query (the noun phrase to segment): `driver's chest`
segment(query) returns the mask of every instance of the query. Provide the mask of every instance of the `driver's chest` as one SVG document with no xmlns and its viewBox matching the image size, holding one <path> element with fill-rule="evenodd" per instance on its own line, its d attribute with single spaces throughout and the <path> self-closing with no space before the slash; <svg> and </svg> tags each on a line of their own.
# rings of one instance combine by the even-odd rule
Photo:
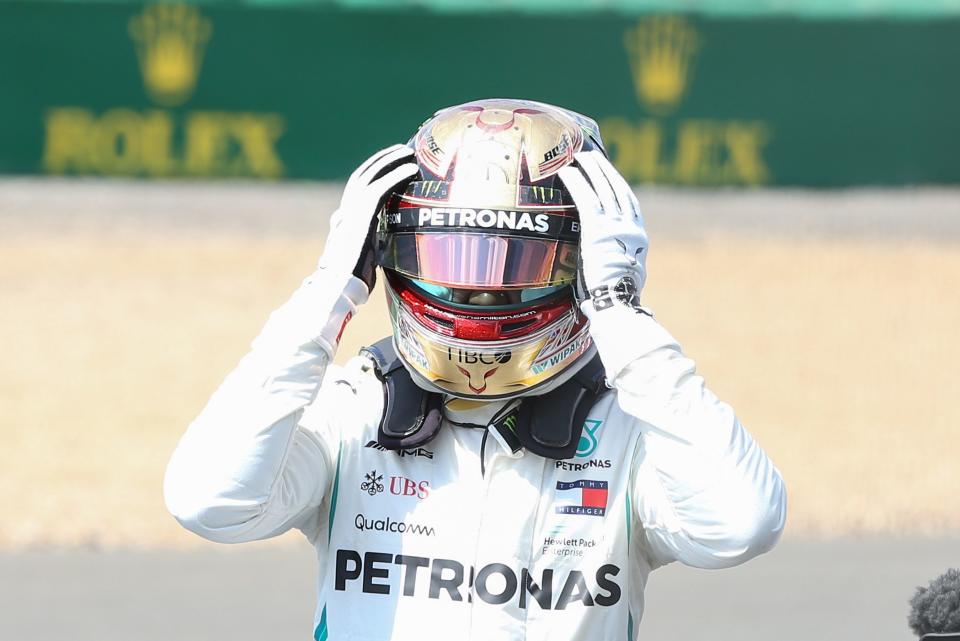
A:
<svg viewBox="0 0 960 641">
<path fill-rule="evenodd" d="M 444 425 L 436 439 L 423 447 L 398 452 L 382 449 L 371 437 L 346 446 L 341 451 L 325 575 L 321 587 L 328 600 L 347 595 L 372 599 L 369 603 L 391 602 L 396 620 L 441 610 L 451 617 L 468 610 L 489 609 L 507 620 L 525 621 L 554 612 L 611 607 L 621 602 L 627 585 L 627 557 L 631 507 L 628 500 L 629 464 L 637 436 L 607 425 L 608 416 L 592 412 L 577 456 L 562 462 L 528 453 L 512 455 L 490 436 L 483 444 L 484 430 Z"/>
</svg>

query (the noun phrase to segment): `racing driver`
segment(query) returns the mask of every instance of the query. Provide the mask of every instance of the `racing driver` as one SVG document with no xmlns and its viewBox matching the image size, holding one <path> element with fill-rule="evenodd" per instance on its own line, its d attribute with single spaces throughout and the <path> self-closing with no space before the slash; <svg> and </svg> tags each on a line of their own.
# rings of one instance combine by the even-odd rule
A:
<svg viewBox="0 0 960 641">
<path fill-rule="evenodd" d="M 643 589 L 650 570 L 674 561 L 701 568 L 726 568 L 743 562 L 773 547 L 785 523 L 785 490 L 778 471 L 727 405 L 713 395 L 674 339 L 640 303 L 648 241 L 635 195 L 607 159 L 594 121 L 551 105 L 519 100 L 481 100 L 438 111 L 407 144 L 382 150 L 359 167 L 348 180 L 317 269 L 270 319 L 245 356 L 183 436 L 167 468 L 164 489 L 167 507 L 184 527 L 210 540 L 229 543 L 263 539 L 299 528 L 316 548 L 319 564 L 316 640 L 632 640 L 643 610 Z M 380 266 L 389 305 L 392 336 L 368 347 L 342 367 L 331 364 L 345 326 L 367 300 Z"/>
</svg>

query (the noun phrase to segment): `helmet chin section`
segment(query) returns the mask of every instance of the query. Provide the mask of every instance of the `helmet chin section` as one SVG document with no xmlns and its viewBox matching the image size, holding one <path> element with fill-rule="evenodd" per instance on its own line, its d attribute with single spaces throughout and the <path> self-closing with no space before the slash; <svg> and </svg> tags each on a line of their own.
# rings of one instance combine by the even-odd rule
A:
<svg viewBox="0 0 960 641">
<path fill-rule="evenodd" d="M 417 384 L 424 389 L 471 400 L 497 400 L 544 393 L 567 379 L 592 357 L 594 350 L 587 323 L 572 297 L 563 296 L 523 310 L 470 311 L 440 304 L 394 278 L 388 278 L 386 287 L 396 350 Z M 525 324 L 523 333 L 517 329 L 518 315 Z"/>
<path fill-rule="evenodd" d="M 420 371 L 410 365 L 396 346 L 396 336 L 394 336 L 394 346 L 406 366 L 411 378 L 417 386 L 424 390 L 466 400 L 485 401 L 510 400 L 515 398 L 539 396 L 548 393 L 567 381 L 592 359 L 596 352 L 595 347 L 592 343 L 586 352 L 572 364 L 568 366 L 555 376 L 543 381 L 536 385 L 515 393 L 497 396 L 478 395 L 474 394 L 469 395 L 453 392 L 432 382 L 422 375 Z"/>
</svg>

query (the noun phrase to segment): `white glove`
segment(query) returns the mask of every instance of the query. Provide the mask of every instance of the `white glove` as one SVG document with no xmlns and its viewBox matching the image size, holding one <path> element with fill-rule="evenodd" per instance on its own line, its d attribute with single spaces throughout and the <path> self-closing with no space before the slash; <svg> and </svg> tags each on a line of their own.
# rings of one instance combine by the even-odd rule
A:
<svg viewBox="0 0 960 641">
<path fill-rule="evenodd" d="M 567 166 L 558 173 L 570 193 L 578 209 L 581 229 L 580 256 L 581 264 L 578 294 L 585 312 L 590 305 L 595 313 L 623 305 L 638 313 L 646 313 L 640 306 L 640 293 L 644 285 L 647 238 L 638 202 L 632 190 L 603 154 L 598 151 L 580 152 L 575 157 L 579 166 Z"/>
<path fill-rule="evenodd" d="M 414 151 L 409 146 L 397 144 L 378 152 L 358 167 L 349 178 L 343 193 L 340 205 L 331 217 L 330 230 L 324 251 L 319 262 L 319 269 L 338 275 L 351 274 L 364 281 L 370 291 L 374 287 L 376 276 L 375 249 L 373 239 L 379 209 L 393 188 L 414 176 L 419 168 L 413 159 Z"/>
<path fill-rule="evenodd" d="M 647 250 L 647 237 L 637 199 L 626 182 L 599 151 L 577 153 L 577 166 L 567 166 L 558 173 L 578 208 L 581 230 L 578 297 L 581 301 L 581 309 L 590 321 L 590 332 L 603 363 L 608 381 L 615 386 L 620 384 L 619 377 L 630 363 L 661 347 L 674 344 L 675 340 L 654 321 L 651 313 L 640 305 L 640 293 L 645 281 L 645 261 Z"/>
<path fill-rule="evenodd" d="M 348 180 L 339 207 L 331 217 L 331 227 L 317 270 L 307 278 L 289 300 L 272 314 L 267 324 L 254 343 L 254 348 L 261 353 L 287 354 L 310 342 L 319 345 L 331 360 L 334 356 L 343 330 L 360 305 L 365 303 L 375 283 L 375 251 L 373 239 L 379 209 L 391 190 L 417 173 L 418 165 L 412 161 L 413 149 L 398 144 L 376 153 L 359 167 Z"/>
</svg>

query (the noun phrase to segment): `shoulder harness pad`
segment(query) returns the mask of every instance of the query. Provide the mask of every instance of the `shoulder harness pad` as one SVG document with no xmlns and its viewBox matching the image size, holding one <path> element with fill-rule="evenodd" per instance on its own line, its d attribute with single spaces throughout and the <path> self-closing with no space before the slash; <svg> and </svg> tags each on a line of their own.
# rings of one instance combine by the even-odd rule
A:
<svg viewBox="0 0 960 641">
<path fill-rule="evenodd" d="M 608 390 L 604 377 L 604 370 L 598 355 L 592 359 L 564 383 L 544 395 L 521 398 L 514 431 L 522 446 L 531 452 L 547 458 L 559 460 L 571 458 L 575 455 L 587 415 L 597 400 Z M 364 347 L 360 352 L 372 359 L 376 376 L 383 386 L 384 409 L 378 431 L 378 443 L 385 448 L 395 450 L 419 447 L 435 438 L 441 428 L 443 398 L 441 394 L 424 390 L 416 385 L 394 348 L 391 336 L 387 337 L 370 346 Z"/>
</svg>

